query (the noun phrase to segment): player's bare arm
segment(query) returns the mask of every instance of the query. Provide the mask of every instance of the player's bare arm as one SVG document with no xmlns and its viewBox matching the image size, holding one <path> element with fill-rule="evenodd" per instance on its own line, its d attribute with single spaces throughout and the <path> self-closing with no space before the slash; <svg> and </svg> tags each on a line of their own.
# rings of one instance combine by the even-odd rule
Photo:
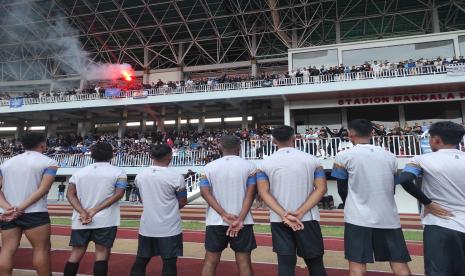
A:
<svg viewBox="0 0 465 276">
<path fill-rule="evenodd" d="M 309 196 L 307 200 L 296 210 L 292 212 L 289 213 L 300 220 L 301 220 L 304 215 L 315 206 L 319 203 L 327 191 L 327 182 L 325 178 L 318 178 L 314 180 L 314 190 Z"/>
<path fill-rule="evenodd" d="M 257 179 L 257 186 L 260 197 L 261 197 L 266 205 L 280 216 L 285 224 L 292 228 L 295 232 L 304 228 L 302 223 L 299 219 L 292 215 L 286 210 L 282 207 L 270 192 L 270 185 L 268 180 L 264 179 Z"/>
<path fill-rule="evenodd" d="M 3 178 L 4 177 L 0 176 L 0 207 L 4 210 L 3 214 L 0 215 L 0 221 L 10 221 L 16 218 L 17 216 L 17 212 L 15 212 L 15 208 L 7 201 L 5 197 L 2 189 L 3 187 Z"/>
<path fill-rule="evenodd" d="M 77 196 L 77 192 L 76 185 L 73 183 L 69 183 L 67 193 L 67 198 L 72 207 L 80 214 L 80 219 L 83 224 L 88 224 L 90 219 L 88 212 L 83 208 Z"/>
<path fill-rule="evenodd" d="M 88 213 L 90 218 L 92 219 L 97 213 L 107 208 L 117 202 L 123 197 L 125 192 L 125 188 L 116 188 L 114 194 L 103 202 L 103 203 L 98 206 L 96 206 L 87 210 Z"/>
<path fill-rule="evenodd" d="M 236 237 L 239 232 L 243 227 L 244 225 L 244 221 L 252 206 L 255 197 L 256 191 L 256 185 L 251 185 L 247 187 L 246 193 L 241 210 L 239 214 L 237 219 L 231 224 L 229 230 L 228 228 L 227 234 L 232 237 Z"/>
<path fill-rule="evenodd" d="M 218 202 L 212 194 L 210 188 L 211 187 L 202 186 L 204 187 L 200 187 L 200 191 L 201 195 L 211 208 L 212 208 L 222 217 L 224 221 L 230 225 L 236 220 L 239 219 L 237 215 L 227 213 L 224 209 Z"/>
<path fill-rule="evenodd" d="M 22 212 L 30 206 L 35 203 L 46 195 L 49 191 L 55 179 L 56 172 L 58 169 L 58 167 L 54 166 L 46 168 L 46 172 L 43 176 L 40 184 L 38 189 L 29 196 L 24 202 L 20 204 L 17 208 L 19 212 Z"/>
</svg>

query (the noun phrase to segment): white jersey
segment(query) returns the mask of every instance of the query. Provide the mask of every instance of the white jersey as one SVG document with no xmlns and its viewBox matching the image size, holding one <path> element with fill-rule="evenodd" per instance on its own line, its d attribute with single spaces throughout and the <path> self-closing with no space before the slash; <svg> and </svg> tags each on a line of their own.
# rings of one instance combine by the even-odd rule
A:
<svg viewBox="0 0 465 276">
<path fill-rule="evenodd" d="M 252 162 L 244 160 L 238 156 L 225 156 L 206 165 L 200 183 L 200 187 L 209 187 L 213 196 L 222 208 L 228 213 L 238 215 L 241 211 L 246 194 L 247 188 L 251 185 L 256 185 L 255 171 L 256 167 Z M 228 225 L 216 211 L 209 206 L 207 209 L 206 220 L 206 225 Z M 253 220 L 250 210 L 244 221 L 244 225 L 253 224 Z"/>
<path fill-rule="evenodd" d="M 295 211 L 307 200 L 309 196 L 314 190 L 314 178 L 325 177 L 324 171 L 320 162 L 316 157 L 293 148 L 281 148 L 261 163 L 257 175 L 257 181 L 264 179 L 268 179 L 270 186 L 270 191 L 273 196 L 284 209 L 288 211 Z M 301 221 L 309 221 L 314 220 L 319 221 L 320 217 L 318 208 L 316 205 L 304 215 Z M 282 222 L 281 217 L 272 210 L 270 212 L 270 222 Z"/>
<path fill-rule="evenodd" d="M 47 174 L 56 175 L 56 170 L 50 168 L 53 167 L 57 167 L 58 163 L 54 160 L 36 151 L 27 151 L 8 160 L 3 163 L 0 168 L 1 174 L 3 177 L 3 192 L 7 201 L 13 206 L 18 206 L 31 196 L 31 194 L 37 191 L 44 175 Z M 47 195 L 46 195 L 30 206 L 25 211 L 25 213 L 42 212 L 48 212 L 47 203 Z"/>
<path fill-rule="evenodd" d="M 358 144 L 351 148 L 337 154 L 332 172 L 332 176 L 341 179 L 348 179 L 348 194 L 344 210 L 345 222 L 356 225 L 366 227 L 388 229 L 396 229 L 401 227 L 400 220 L 394 197 L 395 187 L 395 176 L 397 173 L 397 159 L 393 154 L 377 146 L 366 144 Z"/>
<path fill-rule="evenodd" d="M 182 175 L 171 171 L 168 167 L 151 166 L 136 176 L 135 183 L 139 190 L 143 204 L 143 210 L 139 232 L 141 236 L 152 237 L 165 237 L 178 235 L 182 232 L 181 219 L 181 215 L 179 209 L 178 194 L 185 191 L 185 182 Z"/>
<path fill-rule="evenodd" d="M 454 216 L 448 219 L 445 219 L 428 214 L 426 216 L 422 211 L 422 225 L 435 225 L 465 233 L 465 182 L 463 174 L 465 171 L 465 153 L 454 149 L 445 149 L 412 158 L 403 171 L 412 173 L 418 176 L 422 175 L 422 191 L 426 196 L 446 209 L 451 211 Z"/>
<path fill-rule="evenodd" d="M 79 170 L 73 174 L 69 181 L 70 185 L 75 185 L 78 199 L 84 209 L 88 209 L 96 207 L 100 205 L 109 198 L 114 195 L 116 188 L 126 189 L 127 185 L 127 177 L 123 169 L 117 167 L 105 162 L 98 162 L 87 166 Z M 72 229 L 93 229 L 111 227 L 120 225 L 120 208 L 117 202 L 96 214 L 93 218 L 91 224 L 83 225 L 79 218 L 79 213 L 74 209 L 72 219 Z"/>
</svg>

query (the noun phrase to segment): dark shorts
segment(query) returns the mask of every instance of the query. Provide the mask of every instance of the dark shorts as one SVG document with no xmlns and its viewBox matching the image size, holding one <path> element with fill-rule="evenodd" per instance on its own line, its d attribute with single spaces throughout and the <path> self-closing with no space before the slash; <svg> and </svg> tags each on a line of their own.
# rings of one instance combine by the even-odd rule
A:
<svg viewBox="0 0 465 276">
<path fill-rule="evenodd" d="M 139 234 L 138 242 L 138 246 L 137 257 L 146 258 L 150 258 L 155 256 L 159 256 L 163 258 L 172 258 L 184 255 L 183 254 L 183 238 L 181 234 L 175 236 L 163 237 L 149 237 L 143 236 Z"/>
<path fill-rule="evenodd" d="M 97 244 L 111 249 L 116 238 L 117 231 L 117 227 L 115 226 L 111 227 L 92 229 L 78 229 L 72 230 L 71 237 L 69 245 L 72 246 L 85 246 L 91 241 Z"/>
<path fill-rule="evenodd" d="M 461 276 L 465 275 L 465 233 L 442 227 L 433 225 L 426 225 L 424 229 L 424 253 L 425 275 L 430 276 Z"/>
<path fill-rule="evenodd" d="M 229 244 L 231 248 L 234 252 L 250 252 L 256 248 L 257 246 L 253 230 L 253 225 L 245 225 L 239 232 L 237 237 L 233 238 L 226 235 L 227 230 L 230 226 L 216 225 L 206 226 L 205 245 L 205 250 L 212 252 L 222 252 Z"/>
<path fill-rule="evenodd" d="M 50 217 L 48 212 L 35 212 L 33 213 L 26 213 L 22 215 L 14 220 L 9 222 L 1 222 L 0 224 L 0 228 L 3 230 L 7 230 L 15 228 L 21 228 L 22 230 L 26 230 L 31 229 L 48 224 L 50 224 Z"/>
<path fill-rule="evenodd" d="M 283 223 L 273 222 L 271 224 L 273 251 L 280 255 L 297 255 L 303 258 L 314 258 L 323 256 L 324 250 L 323 239 L 320 226 L 318 221 L 304 221 L 304 229 L 299 231 L 294 231 Z"/>
<path fill-rule="evenodd" d="M 363 264 L 372 263 L 375 261 L 385 261 L 405 263 L 411 261 L 411 260 L 401 228 L 393 229 L 383 229 L 366 227 L 345 223 L 344 236 L 345 258 L 350 261 Z"/>
</svg>

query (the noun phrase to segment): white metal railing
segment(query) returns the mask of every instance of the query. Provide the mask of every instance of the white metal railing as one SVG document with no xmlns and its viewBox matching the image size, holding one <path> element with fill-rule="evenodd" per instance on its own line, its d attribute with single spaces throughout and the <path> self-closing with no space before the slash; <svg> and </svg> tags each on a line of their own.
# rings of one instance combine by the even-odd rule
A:
<svg viewBox="0 0 465 276">
<path fill-rule="evenodd" d="M 427 139 L 412 135 L 393 136 L 378 136 L 372 138 L 372 144 L 382 147 L 391 152 L 399 158 L 420 155 L 430 151 L 428 145 Z M 334 158 L 338 152 L 352 147 L 353 145 L 346 139 L 334 138 L 316 139 L 297 139 L 294 146 L 298 149 L 321 158 Z M 203 166 L 220 155 L 217 151 L 194 150 L 186 150 L 188 151 L 176 152 L 173 157 L 171 166 Z M 241 156 L 246 159 L 253 160 L 263 159 L 272 154 L 277 150 L 276 146 L 269 140 L 258 140 L 242 141 Z M 143 167 L 150 166 L 152 162 L 148 152 L 135 155 L 118 154 L 110 161 L 114 165 L 121 167 Z M 94 162 L 92 158 L 88 155 L 78 154 L 57 154 L 50 157 L 56 160 L 61 168 L 77 168 L 86 166 Z M 2 155 L 0 158 L 0 164 L 10 158 Z M 465 145 L 463 141 L 459 147 L 463 150 Z"/>
<path fill-rule="evenodd" d="M 188 194 L 188 196 L 192 194 L 197 192 L 199 188 L 200 174 L 198 173 L 194 174 L 196 175 L 189 176 L 189 177 L 185 179 L 186 187 Z"/>
<path fill-rule="evenodd" d="M 448 72 L 448 68 L 464 66 L 464 64 L 453 64 L 455 65 L 427 66 L 408 68 L 382 70 L 378 72 L 373 71 L 322 75 L 316 76 L 283 78 L 266 80 L 258 80 L 239 82 L 216 83 L 201 85 L 190 85 L 174 88 L 164 87 L 160 88 L 146 89 L 148 97 L 162 95 L 210 92 L 244 89 L 252 89 L 266 87 L 288 86 L 297 85 L 317 84 L 334 82 L 389 78 L 398 78 L 422 75 L 427 75 L 444 74 Z M 121 92 L 118 96 L 110 97 L 98 93 L 88 94 L 66 95 L 45 96 L 36 98 L 23 98 L 23 105 L 28 105 L 80 101 L 120 98 L 133 98 L 135 94 L 139 94 L 140 90 Z M 9 106 L 9 100 L 4 99 L 0 101 L 0 106 Z"/>
</svg>

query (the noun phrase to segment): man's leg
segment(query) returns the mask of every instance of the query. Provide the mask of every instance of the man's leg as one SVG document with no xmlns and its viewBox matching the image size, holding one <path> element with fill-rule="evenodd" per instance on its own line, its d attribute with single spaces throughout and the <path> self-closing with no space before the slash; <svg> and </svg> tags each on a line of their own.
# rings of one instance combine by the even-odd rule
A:
<svg viewBox="0 0 465 276">
<path fill-rule="evenodd" d="M 203 266 L 201 275 L 204 276 L 215 276 L 216 274 L 216 269 L 218 264 L 219 264 L 221 256 L 221 252 L 214 252 L 206 251 L 205 258 Z"/>
<path fill-rule="evenodd" d="M 163 263 L 162 272 L 162 276 L 176 276 L 177 274 L 177 267 L 176 265 L 177 261 L 177 257 L 172 257 L 174 258 L 162 258 Z"/>
<path fill-rule="evenodd" d="M 235 255 L 236 263 L 239 271 L 239 275 L 242 276 L 253 276 L 253 273 L 251 259 L 251 253 L 245 252 L 236 252 Z"/>
<path fill-rule="evenodd" d="M 111 250 L 111 249 L 102 245 L 96 244 L 95 245 L 95 256 L 94 271 L 94 275 L 97 276 L 106 276 L 108 272 L 108 261 L 110 256 Z"/>
<path fill-rule="evenodd" d="M 297 256 L 295 255 L 281 255 L 277 254 L 278 260 L 278 276 L 295 276 L 295 268 L 297 260 Z"/>
<path fill-rule="evenodd" d="M 2 230 L 1 234 L 2 238 L 2 245 L 0 253 L 0 276 L 8 276 L 12 275 L 12 271 L 14 262 L 14 256 L 16 251 L 19 246 L 22 234 L 22 230 L 18 227 L 6 230 Z"/>
<path fill-rule="evenodd" d="M 409 267 L 407 263 L 395 262 L 390 262 L 391 269 L 393 273 L 397 276 L 407 276 L 411 275 L 411 273 Z"/>
<path fill-rule="evenodd" d="M 349 268 L 350 276 L 361 276 L 365 275 L 367 269 L 366 268 L 366 264 L 358 263 L 350 261 L 349 262 Z"/>
<path fill-rule="evenodd" d="M 135 262 L 132 267 L 130 276 L 145 276 L 146 271 L 146 267 L 148 263 L 149 263 L 151 258 L 137 257 L 136 258 Z"/>
<path fill-rule="evenodd" d="M 51 230 L 50 224 L 47 224 L 30 229 L 24 231 L 27 238 L 31 244 L 33 249 L 33 261 L 32 259 L 33 266 L 36 270 L 39 276 L 51 276 L 51 261 L 50 254 L 51 244 L 50 240 Z"/>
<path fill-rule="evenodd" d="M 83 246 L 73 246 L 72 249 L 69 259 L 65 266 L 63 275 L 66 276 L 73 276 L 77 275 L 79 264 L 87 249 L 87 245 Z"/>
<path fill-rule="evenodd" d="M 323 256 L 319 256 L 321 257 L 311 258 L 305 258 L 304 260 L 307 266 L 309 273 L 309 275 L 314 276 L 327 276 L 326 270 L 325 269 L 323 260 Z"/>
</svg>

